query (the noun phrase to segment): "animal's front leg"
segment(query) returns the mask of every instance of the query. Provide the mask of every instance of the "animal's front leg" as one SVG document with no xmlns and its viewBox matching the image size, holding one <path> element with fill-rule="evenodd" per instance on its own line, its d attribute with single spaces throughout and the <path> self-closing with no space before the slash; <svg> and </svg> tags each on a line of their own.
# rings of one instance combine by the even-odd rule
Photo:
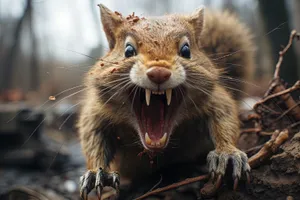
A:
<svg viewBox="0 0 300 200">
<path fill-rule="evenodd" d="M 238 182 L 242 175 L 246 175 L 249 182 L 249 177 L 250 167 L 247 161 L 248 161 L 247 155 L 236 147 L 236 144 L 239 137 L 239 121 L 236 107 L 235 106 L 231 99 L 224 98 L 223 104 L 216 105 L 209 123 L 210 127 L 210 134 L 215 146 L 215 150 L 211 151 L 207 156 L 207 160 L 209 171 L 213 180 L 216 180 L 216 189 L 220 186 L 222 178 L 225 174 L 228 163 L 230 161 L 232 162 L 233 170 L 232 176 L 234 181 L 234 189 L 236 189 Z"/>
<path fill-rule="evenodd" d="M 115 137 L 116 130 L 110 127 L 102 125 L 94 129 L 91 129 L 90 126 L 81 126 L 80 131 L 80 136 L 82 148 L 85 155 L 87 159 L 87 170 L 84 175 L 80 177 L 80 195 L 82 199 L 86 200 L 88 199 L 88 195 L 95 187 L 99 200 L 103 195 L 103 188 L 107 186 L 115 188 L 118 197 L 120 180 L 118 172 L 111 171 L 110 165 L 115 159 L 117 148 L 118 145 L 116 141 Z M 114 168 L 114 170 L 119 170 L 118 168 Z"/>
</svg>

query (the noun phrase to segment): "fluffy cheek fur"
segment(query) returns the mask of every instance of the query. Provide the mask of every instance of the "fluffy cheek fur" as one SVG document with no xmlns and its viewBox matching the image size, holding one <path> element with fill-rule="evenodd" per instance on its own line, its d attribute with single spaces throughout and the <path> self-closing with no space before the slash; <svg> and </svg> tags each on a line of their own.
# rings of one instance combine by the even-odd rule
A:
<svg viewBox="0 0 300 200">
<path fill-rule="evenodd" d="M 131 81 L 138 86 L 142 88 L 145 88 L 153 90 L 157 90 L 158 86 L 149 79 L 146 73 L 148 68 L 141 63 L 142 62 L 136 62 L 132 67 L 129 74 Z M 184 83 L 186 76 L 185 70 L 181 64 L 180 63 L 176 63 L 170 69 L 172 73 L 171 77 L 167 81 L 160 85 L 159 84 L 159 89 L 161 90 L 165 90 L 170 88 L 174 88 Z"/>
<path fill-rule="evenodd" d="M 218 73 L 216 69 L 215 69 L 213 65 L 208 65 L 207 63 L 203 64 L 206 60 L 202 58 L 201 61 L 197 60 L 193 60 L 189 62 L 182 61 L 182 65 L 185 67 L 186 75 L 186 80 L 183 85 L 185 91 L 185 95 L 184 100 L 182 106 L 183 108 L 181 114 L 182 114 L 181 118 L 189 118 L 195 116 L 199 116 L 199 114 L 206 113 L 206 104 L 210 99 L 217 83 L 218 77 Z M 206 68 L 202 67 L 206 65 Z"/>
<path fill-rule="evenodd" d="M 115 64 L 106 64 L 101 67 L 102 61 L 96 64 L 94 68 L 90 70 L 86 78 L 86 84 L 88 88 L 95 90 L 93 93 L 96 97 L 97 104 L 100 110 L 108 116 L 112 121 L 117 122 L 127 122 L 134 125 L 137 123 L 133 120 L 128 119 L 135 119 L 134 114 L 131 109 L 133 105 L 129 97 L 131 91 L 134 86 L 132 82 L 129 77 L 129 72 L 131 68 L 135 61 L 129 58 L 125 63 L 124 60 L 122 66 Z"/>
</svg>

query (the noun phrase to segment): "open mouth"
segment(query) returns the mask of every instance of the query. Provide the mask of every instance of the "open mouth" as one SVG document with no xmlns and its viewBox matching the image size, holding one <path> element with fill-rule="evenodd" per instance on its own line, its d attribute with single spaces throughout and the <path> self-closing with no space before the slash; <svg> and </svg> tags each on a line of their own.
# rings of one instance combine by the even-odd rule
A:
<svg viewBox="0 0 300 200">
<path fill-rule="evenodd" d="M 131 93 L 130 96 L 133 102 L 133 108 L 137 118 L 139 127 L 141 132 L 141 139 L 143 144 L 146 149 L 154 151 L 158 151 L 166 147 L 169 140 L 170 135 L 174 126 L 174 120 L 177 113 L 179 107 L 182 101 L 183 95 L 179 90 L 178 86 L 177 88 L 169 89 L 162 91 L 152 91 L 148 89 L 139 88 L 135 95 Z"/>
</svg>

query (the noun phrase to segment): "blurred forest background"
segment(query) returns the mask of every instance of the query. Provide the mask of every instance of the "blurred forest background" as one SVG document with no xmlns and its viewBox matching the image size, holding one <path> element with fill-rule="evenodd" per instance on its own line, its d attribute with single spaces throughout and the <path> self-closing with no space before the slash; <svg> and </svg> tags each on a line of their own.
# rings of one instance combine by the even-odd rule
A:
<svg viewBox="0 0 300 200">
<path fill-rule="evenodd" d="M 22 98 L 38 103 L 48 97 L 64 89 L 81 84 L 83 75 L 95 61 L 95 59 L 100 57 L 109 49 L 100 23 L 99 9 L 96 5 L 101 2 L 111 9 L 119 11 L 125 15 L 130 14 L 134 11 L 138 16 L 159 15 L 176 12 L 187 13 L 202 5 L 215 9 L 227 9 L 237 14 L 243 22 L 249 25 L 253 33 L 257 47 L 257 60 L 255 81 L 264 85 L 268 82 L 277 61 L 278 52 L 287 41 L 291 29 L 300 30 L 300 0 L 263 0 L 259 1 L 251 0 L 192 0 L 184 2 L 177 0 L 142 0 L 121 1 L 115 0 L 88 1 L 78 0 L 67 0 L 63 1 L 55 0 L 0 0 L 0 88 L 2 100 L 8 99 L 15 100 Z M 300 78 L 300 43 L 294 45 L 285 58 L 281 77 L 291 83 Z"/>
<path fill-rule="evenodd" d="M 260 96 L 265 92 L 272 77 L 279 52 L 287 42 L 292 29 L 300 30 L 300 0 L 190 0 L 186 1 L 178 0 L 130 0 L 126 1 L 112 0 L 0 0 L 0 157 L 5 159 L 0 159 L 0 194 L 15 185 L 39 185 L 70 197 L 66 199 L 78 199 L 78 177 L 85 172 L 84 160 L 73 128 L 80 92 L 83 77 L 96 60 L 108 51 L 108 45 L 100 23 L 100 16 L 97 4 L 102 3 L 112 10 L 120 12 L 125 16 L 134 13 L 139 16 L 160 15 L 167 13 L 190 13 L 202 5 L 213 9 L 222 10 L 227 9 L 234 13 L 246 24 L 251 28 L 257 48 L 255 77 L 249 82 L 254 83 L 258 87 L 249 87 L 247 92 L 249 96 Z M 281 73 L 281 77 L 291 85 L 300 78 L 300 43 L 295 42 L 284 57 Z M 43 170 L 35 171 L 25 171 L 24 165 L 37 167 Z M 64 166 L 64 172 L 53 172 L 58 166 Z M 22 170 L 12 170 L 11 166 L 21 166 Z M 44 124 L 48 125 L 46 131 L 41 130 Z M 28 110 L 21 111 L 24 104 Z M 40 136 L 49 136 L 42 140 Z M 39 112 L 32 113 L 32 109 Z M 10 167 L 5 169 L 2 165 Z M 72 159 L 67 161 L 67 157 Z"/>
</svg>

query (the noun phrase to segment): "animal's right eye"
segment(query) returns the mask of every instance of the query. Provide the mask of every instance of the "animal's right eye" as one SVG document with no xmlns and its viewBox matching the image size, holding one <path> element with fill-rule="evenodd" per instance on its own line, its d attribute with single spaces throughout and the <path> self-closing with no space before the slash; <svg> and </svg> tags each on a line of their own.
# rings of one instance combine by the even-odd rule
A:
<svg viewBox="0 0 300 200">
<path fill-rule="evenodd" d="M 125 48 L 125 57 L 128 58 L 136 55 L 136 50 L 131 44 L 127 44 Z"/>
<path fill-rule="evenodd" d="M 185 44 L 181 47 L 180 52 L 180 56 L 181 56 L 185 58 L 189 58 L 187 59 L 191 58 L 191 54 L 189 45 L 187 44 Z"/>
</svg>

